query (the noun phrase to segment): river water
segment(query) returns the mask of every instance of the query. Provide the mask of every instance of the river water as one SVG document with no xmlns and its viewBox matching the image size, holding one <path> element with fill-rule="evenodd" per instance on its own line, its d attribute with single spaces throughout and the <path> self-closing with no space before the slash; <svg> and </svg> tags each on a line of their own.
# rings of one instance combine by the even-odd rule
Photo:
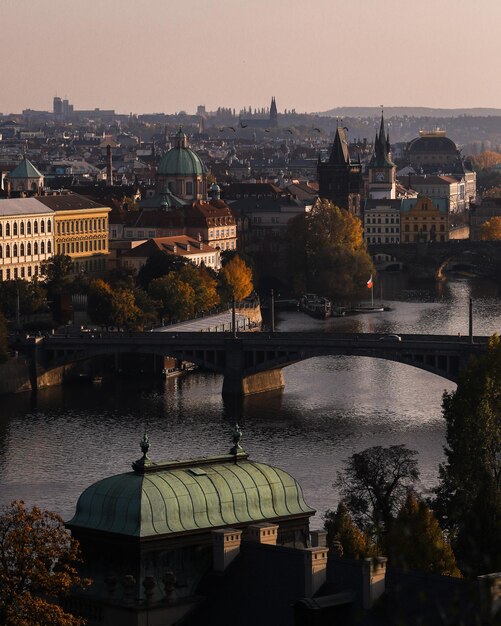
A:
<svg viewBox="0 0 501 626">
<path fill-rule="evenodd" d="M 324 510 L 337 506 L 337 492 L 332 485 L 347 456 L 373 445 L 403 444 L 417 451 L 421 474 L 419 488 L 426 493 L 435 483 L 443 452 L 445 429 L 441 414 L 442 391 L 454 389 L 454 384 L 416 368 L 387 361 L 361 357 L 324 357 L 311 359 L 284 369 L 285 387 L 284 393 L 257 395 L 240 402 L 224 403 L 221 394 L 222 376 L 199 372 L 168 381 L 120 381 L 90 388 L 67 386 L 40 391 L 35 404 L 29 393 L 0 399 L 0 507 L 17 498 L 58 512 L 66 519 L 72 516 L 78 496 L 91 483 L 109 475 L 129 470 L 131 462 L 140 457 L 139 442 L 146 428 L 151 440 L 150 458 L 157 461 L 226 453 L 231 445 L 231 426 L 237 418 L 243 430 L 242 447 L 256 460 L 276 465 L 296 476 L 303 488 L 306 501 L 318 511 L 311 527 L 320 527 Z M 487 335 L 501 330 L 501 292 L 497 284 L 481 281 L 457 280 L 438 285 L 411 286 L 404 275 L 384 276 L 384 301 L 392 311 L 319 321 L 296 312 L 279 313 L 277 330 L 289 331 L 362 332 L 468 334 L 468 298 L 474 298 L 474 334 Z"/>
</svg>

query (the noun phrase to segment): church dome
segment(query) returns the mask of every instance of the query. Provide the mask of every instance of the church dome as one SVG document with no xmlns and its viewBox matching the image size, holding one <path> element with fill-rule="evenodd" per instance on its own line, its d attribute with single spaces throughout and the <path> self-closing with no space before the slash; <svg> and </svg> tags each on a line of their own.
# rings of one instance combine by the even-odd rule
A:
<svg viewBox="0 0 501 626">
<path fill-rule="evenodd" d="M 251 524 L 293 517 L 309 517 L 315 512 L 306 504 L 299 483 L 285 471 L 266 464 L 250 461 L 247 454 L 240 452 L 237 457 L 230 455 L 155 464 L 145 457 L 133 465 L 135 471 L 109 477 L 95 483 L 86 489 L 79 498 L 75 515 L 67 524 L 70 529 L 77 528 L 137 537 L 152 537 L 197 531 L 201 532 L 223 527 Z"/>
<path fill-rule="evenodd" d="M 200 157 L 192 150 L 188 146 L 187 138 L 180 128 L 176 136 L 176 145 L 164 155 L 160 161 L 158 168 L 158 175 L 163 176 L 179 176 L 183 177 L 194 176 L 203 176 L 206 172 L 206 168 Z"/>
</svg>

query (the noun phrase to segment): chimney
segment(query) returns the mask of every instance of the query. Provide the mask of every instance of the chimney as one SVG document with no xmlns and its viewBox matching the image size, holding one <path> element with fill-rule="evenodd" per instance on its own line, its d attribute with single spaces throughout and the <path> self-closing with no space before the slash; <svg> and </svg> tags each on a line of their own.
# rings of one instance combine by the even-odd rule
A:
<svg viewBox="0 0 501 626">
<path fill-rule="evenodd" d="M 385 557 L 377 557 L 373 558 L 368 558 L 364 559 L 363 570 L 363 605 L 364 609 L 370 609 L 374 603 L 385 591 L 385 581 L 387 558 Z"/>
<path fill-rule="evenodd" d="M 213 564 L 215 572 L 224 572 L 229 565 L 238 555 L 240 551 L 240 547 L 242 531 L 236 529 L 226 528 L 212 531 L 213 557 Z"/>
<path fill-rule="evenodd" d="M 326 581 L 327 567 L 327 556 L 329 551 L 327 547 L 313 547 L 304 549 L 305 585 L 305 597 L 312 597 Z"/>
<path fill-rule="evenodd" d="M 279 525 L 268 523 L 259 523 L 248 526 L 246 537 L 247 540 L 257 543 L 269 545 L 276 545 Z"/>
<path fill-rule="evenodd" d="M 325 548 L 327 545 L 327 531 L 323 530 L 314 530 L 310 532 L 311 546 L 314 547 L 320 547 Z"/>
<path fill-rule="evenodd" d="M 480 576 L 477 579 L 479 587 L 480 599 L 480 609 L 482 618 L 484 619 L 486 623 L 491 623 L 497 616 L 501 617 L 501 572 L 498 572 Z"/>
</svg>

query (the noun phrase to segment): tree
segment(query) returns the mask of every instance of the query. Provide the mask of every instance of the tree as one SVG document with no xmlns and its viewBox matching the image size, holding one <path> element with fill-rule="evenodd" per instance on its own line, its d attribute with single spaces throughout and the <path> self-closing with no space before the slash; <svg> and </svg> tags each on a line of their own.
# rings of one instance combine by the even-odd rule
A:
<svg viewBox="0 0 501 626">
<path fill-rule="evenodd" d="M 360 297 L 365 294 L 365 286 L 369 277 L 375 270 L 366 248 L 361 221 L 350 213 L 337 207 L 327 200 L 319 200 L 311 212 L 300 215 L 293 219 L 288 229 L 288 263 L 293 286 L 298 294 L 305 290 L 316 291 L 334 300 L 343 301 Z"/>
<path fill-rule="evenodd" d="M 501 154 L 497 152 L 491 151 L 484 151 L 478 155 L 470 157 L 474 168 L 476 171 L 490 169 L 501 162 Z"/>
<path fill-rule="evenodd" d="M 480 240 L 486 241 L 493 240 L 501 240 L 501 217 L 492 217 L 491 219 L 483 223 L 480 228 L 479 235 Z"/>
<path fill-rule="evenodd" d="M 345 504 L 342 500 L 338 505 L 336 511 L 327 510 L 324 516 L 324 527 L 327 532 L 327 544 L 329 548 L 333 548 L 336 541 L 341 544 L 344 558 L 361 559 L 375 555 L 375 549 L 368 535 L 364 533 L 356 526 L 351 517 Z"/>
<path fill-rule="evenodd" d="M 379 541 L 390 529 L 395 516 L 405 500 L 408 490 L 419 477 L 419 472 L 415 458 L 417 452 L 409 449 L 402 445 L 396 445 L 385 448 L 378 445 L 354 454 L 345 461 L 345 470 L 339 473 L 336 483 L 347 507 L 359 528 L 368 532 Z"/>
<path fill-rule="evenodd" d="M 193 314 L 195 303 L 195 293 L 192 287 L 183 281 L 173 271 L 166 276 L 152 280 L 149 289 L 149 295 L 155 300 L 159 302 L 159 312 L 162 317 L 166 316 L 170 322 L 173 319 L 183 319 L 191 317 Z"/>
<path fill-rule="evenodd" d="M 112 301 L 113 291 L 108 283 L 100 279 L 96 279 L 91 282 L 88 293 L 87 308 L 88 313 L 93 323 L 108 327 L 112 325 Z"/>
<path fill-rule="evenodd" d="M 137 280 L 139 285 L 144 289 L 148 289 L 150 282 L 156 278 L 159 278 L 165 276 L 171 272 L 177 272 L 188 262 L 184 258 L 179 256 L 170 254 L 164 251 L 159 250 L 151 255 L 147 260 L 145 264 L 139 271 Z"/>
<path fill-rule="evenodd" d="M 46 297 L 47 293 L 40 283 L 35 279 L 29 282 L 21 279 L 0 282 L 0 310 L 4 313 L 7 318 L 15 318 L 17 311 L 17 304 L 19 296 L 19 311 L 21 315 L 29 315 L 43 308 L 46 303 Z"/>
<path fill-rule="evenodd" d="M 112 292 L 111 301 L 111 324 L 119 329 L 125 328 L 129 329 L 133 328 L 140 317 L 140 311 L 135 302 L 134 292 L 127 289 L 120 289 Z"/>
<path fill-rule="evenodd" d="M 461 576 L 450 544 L 446 541 L 438 521 L 426 503 L 418 499 L 413 492 L 409 491 L 405 502 L 398 514 L 386 539 L 387 552 L 392 564 L 400 568 L 449 576 Z"/>
<path fill-rule="evenodd" d="M 70 257 L 66 255 L 60 254 L 54 256 L 47 260 L 42 262 L 41 267 L 41 272 L 42 276 L 45 276 L 47 286 L 51 295 L 56 294 L 61 294 L 67 285 L 73 268 L 73 263 Z"/>
<path fill-rule="evenodd" d="M 65 528 L 63 521 L 57 514 L 41 510 L 35 506 L 29 511 L 21 501 L 15 501 L 0 513 L 0 623 L 7 626 L 81 626 L 85 621 L 63 611 L 56 601 L 69 593 L 73 587 L 89 585 L 89 581 L 81 579 L 75 566 L 80 562 L 77 543 Z"/>
<path fill-rule="evenodd" d="M 433 505 L 438 517 L 450 534 L 452 545 L 462 572 L 468 576 L 501 570 L 501 535 L 500 531 L 501 509 L 501 341 L 496 334 L 489 341 L 487 354 L 472 360 L 467 368 L 460 373 L 457 390 L 443 395 L 443 414 L 446 424 L 445 462 L 439 468 L 439 483 Z"/>
<path fill-rule="evenodd" d="M 195 295 L 195 301 L 194 306 L 195 312 L 204 311 L 215 307 L 220 301 L 217 289 L 217 280 L 213 278 L 205 267 L 201 266 L 196 266 L 190 263 L 180 269 L 179 276 L 182 281 L 188 284 L 193 288 Z"/>
<path fill-rule="evenodd" d="M 253 290 L 252 271 L 238 255 L 232 258 L 220 271 L 220 275 L 222 283 L 222 291 L 225 295 L 227 300 L 233 297 L 238 301 L 242 300 L 248 296 Z"/>
<path fill-rule="evenodd" d="M 7 328 L 6 319 L 2 313 L 0 313 L 0 363 L 5 362 L 8 358 Z"/>
</svg>

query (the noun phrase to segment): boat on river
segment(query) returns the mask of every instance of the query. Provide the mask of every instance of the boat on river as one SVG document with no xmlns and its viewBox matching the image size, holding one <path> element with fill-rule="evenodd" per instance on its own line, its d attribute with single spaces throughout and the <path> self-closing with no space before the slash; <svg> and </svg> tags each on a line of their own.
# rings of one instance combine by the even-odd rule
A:
<svg viewBox="0 0 501 626">
<path fill-rule="evenodd" d="M 310 293 L 307 293 L 302 296 L 300 300 L 300 309 L 312 317 L 319 319 L 326 319 L 332 316 L 332 302 L 327 298 Z"/>
</svg>

